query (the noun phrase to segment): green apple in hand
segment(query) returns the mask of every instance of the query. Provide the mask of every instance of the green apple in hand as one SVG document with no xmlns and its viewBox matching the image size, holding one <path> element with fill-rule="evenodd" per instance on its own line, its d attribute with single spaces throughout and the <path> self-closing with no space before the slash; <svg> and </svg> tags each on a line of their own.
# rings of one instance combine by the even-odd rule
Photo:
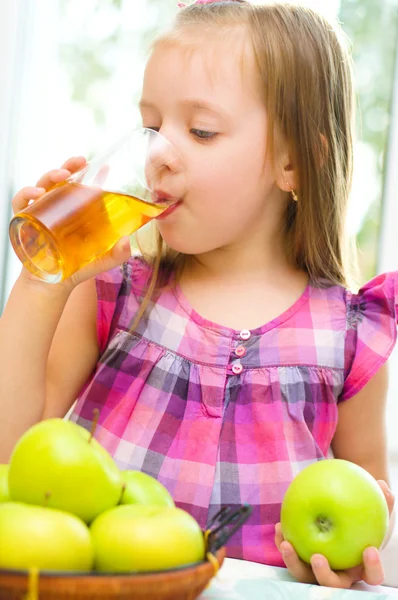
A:
<svg viewBox="0 0 398 600">
<path fill-rule="evenodd" d="M 49 419 L 34 425 L 18 441 L 11 456 L 9 468 L 9 492 L 12 500 L 39 505 L 44 505 L 73 513 L 88 523 L 105 510 L 118 504 L 122 490 L 120 471 L 110 456 L 86 429 L 74 423 L 61 419 Z"/>
<path fill-rule="evenodd" d="M 145 473 L 138 471 L 129 470 L 121 472 L 122 479 L 124 486 L 120 502 L 122 504 L 132 504 L 153 505 L 174 507 L 175 505 L 172 497 L 166 488 L 154 478 Z"/>
<path fill-rule="evenodd" d="M 367 471 L 355 464 L 344 460 L 335 459 L 319 461 L 308 466 L 296 476 L 290 485 L 284 497 L 281 510 L 281 527 L 284 538 L 291 543 L 300 558 L 308 564 L 312 555 L 318 553 L 325 556 L 333 570 L 344 570 L 361 564 L 363 551 L 369 546 L 380 547 L 389 526 L 389 513 L 387 503 L 383 493 L 377 482 Z"/>
<path fill-rule="evenodd" d="M 9 500 L 8 479 L 8 473 L 9 469 L 8 465 L 4 464 L 0 464 L 0 503 L 5 502 Z"/>
<path fill-rule="evenodd" d="M 147 506 L 130 504 L 117 507 L 109 510 L 97 517 L 90 527 L 94 547 L 95 559 L 95 567 L 98 571 L 107 572 L 152 571 L 170 569 L 203 560 L 205 553 L 205 546 L 203 534 L 196 520 L 184 510 L 174 507 Z"/>
<path fill-rule="evenodd" d="M 8 502 L 0 505 L 0 568 L 7 569 L 28 569 L 34 566 L 38 569 L 84 571 L 91 570 L 93 563 L 93 547 L 89 530 L 86 524 L 77 517 L 73 515 L 53 509 L 35 506 L 14 502 Z"/>
</svg>

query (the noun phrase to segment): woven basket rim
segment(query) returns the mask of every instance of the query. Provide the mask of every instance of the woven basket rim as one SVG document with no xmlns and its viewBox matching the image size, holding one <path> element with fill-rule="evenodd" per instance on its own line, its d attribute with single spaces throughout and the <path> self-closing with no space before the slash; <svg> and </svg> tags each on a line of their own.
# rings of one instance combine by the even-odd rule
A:
<svg viewBox="0 0 398 600">
<path fill-rule="evenodd" d="M 203 560 L 169 569 L 153 571 L 134 571 L 112 572 L 98 572 L 94 570 L 86 571 L 71 571 L 39 570 L 40 578 L 48 578 L 48 579 L 60 577 L 65 578 L 75 578 L 94 577 L 99 579 L 104 578 L 110 578 L 119 577 L 123 578 L 128 577 L 149 577 L 156 575 L 179 572 L 191 569 L 195 569 L 202 565 L 207 564 L 210 562 L 206 557 Z M 29 577 L 29 569 L 4 569 L 0 568 L 0 576 L 22 576 Z M 217 559 L 220 553 L 224 553 L 225 548 L 224 546 L 217 550 L 215 555 Z"/>
</svg>

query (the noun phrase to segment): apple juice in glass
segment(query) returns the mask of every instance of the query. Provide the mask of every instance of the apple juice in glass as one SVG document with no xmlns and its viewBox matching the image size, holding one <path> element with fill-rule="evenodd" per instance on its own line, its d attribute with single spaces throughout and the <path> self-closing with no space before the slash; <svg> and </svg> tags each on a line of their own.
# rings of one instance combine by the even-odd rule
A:
<svg viewBox="0 0 398 600">
<path fill-rule="evenodd" d="M 10 224 L 10 239 L 15 252 L 25 267 L 38 278 L 49 283 L 58 283 L 109 251 L 119 239 L 132 233 L 171 207 L 184 194 L 185 174 L 181 159 L 172 146 L 163 136 L 152 130 L 143 128 L 134 130 L 101 157 L 92 161 L 65 181 L 56 185 L 35 202 L 14 216 Z"/>
</svg>

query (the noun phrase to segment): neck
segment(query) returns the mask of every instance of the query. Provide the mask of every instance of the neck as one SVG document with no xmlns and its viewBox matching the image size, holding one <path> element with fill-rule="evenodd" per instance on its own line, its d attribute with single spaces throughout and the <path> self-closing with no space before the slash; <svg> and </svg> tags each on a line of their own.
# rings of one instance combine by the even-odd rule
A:
<svg viewBox="0 0 398 600">
<path fill-rule="evenodd" d="M 249 236 L 228 246 L 222 247 L 203 254 L 192 256 L 186 261 L 186 267 L 190 274 L 196 277 L 209 277 L 220 282 L 237 281 L 242 283 L 248 280 L 259 277 L 268 277 L 278 278 L 283 275 L 289 275 L 297 270 L 288 263 L 283 236 L 279 233 L 280 228 L 270 235 L 264 235 L 263 229 L 259 227 L 259 231 L 253 233 Z"/>
<path fill-rule="evenodd" d="M 261 236 L 256 236 L 252 233 L 239 243 L 235 243 L 204 254 L 187 257 L 179 281 L 182 292 L 196 312 L 213 322 L 235 329 L 253 329 L 272 320 L 290 307 L 303 293 L 308 283 L 308 275 L 289 265 L 284 248 L 283 240 L 278 235 L 265 237 L 263 230 Z"/>
</svg>

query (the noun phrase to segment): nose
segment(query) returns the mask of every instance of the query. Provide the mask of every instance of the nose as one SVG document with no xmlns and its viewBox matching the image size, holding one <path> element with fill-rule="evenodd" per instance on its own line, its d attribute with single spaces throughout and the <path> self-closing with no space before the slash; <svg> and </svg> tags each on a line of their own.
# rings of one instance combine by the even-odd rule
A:
<svg viewBox="0 0 398 600">
<path fill-rule="evenodd" d="M 184 169 L 182 158 L 175 145 L 171 142 L 169 138 L 165 136 L 163 132 L 151 132 L 148 147 L 147 162 L 150 169 L 153 174 L 157 172 L 166 170 L 170 173 L 178 173 Z"/>
<path fill-rule="evenodd" d="M 182 176 L 185 176 L 185 166 L 181 157 L 175 146 L 164 134 L 149 130 L 146 161 L 146 178 L 149 189 L 162 188 L 167 181 L 167 188 L 174 182 L 175 186 Z"/>
</svg>

